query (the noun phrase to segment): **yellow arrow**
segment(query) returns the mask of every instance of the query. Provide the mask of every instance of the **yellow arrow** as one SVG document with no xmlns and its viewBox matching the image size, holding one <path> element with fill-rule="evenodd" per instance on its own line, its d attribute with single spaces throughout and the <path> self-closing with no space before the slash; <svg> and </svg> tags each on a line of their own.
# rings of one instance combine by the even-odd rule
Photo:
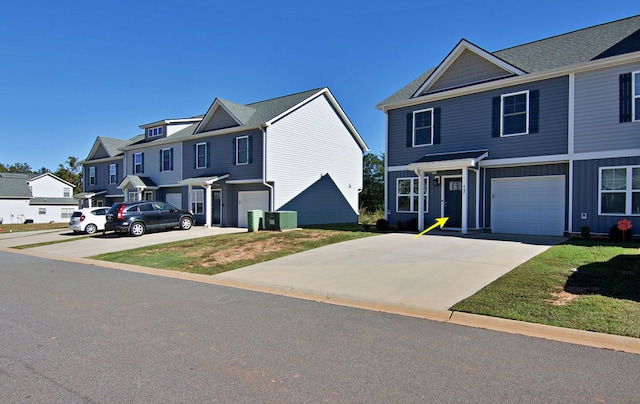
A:
<svg viewBox="0 0 640 404">
<path fill-rule="evenodd" d="M 439 226 L 441 229 L 447 221 L 449 217 L 444 217 L 442 218 L 438 218 L 436 219 L 436 223 L 431 226 L 425 230 L 413 237 L 415 238 L 413 239 L 417 238 L 422 235 Z"/>
</svg>

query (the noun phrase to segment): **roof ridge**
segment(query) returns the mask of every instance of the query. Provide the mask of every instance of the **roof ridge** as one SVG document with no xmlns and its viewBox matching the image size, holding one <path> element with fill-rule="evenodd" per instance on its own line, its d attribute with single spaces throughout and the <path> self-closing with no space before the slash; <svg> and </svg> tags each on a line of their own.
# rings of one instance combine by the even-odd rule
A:
<svg viewBox="0 0 640 404">
<path fill-rule="evenodd" d="M 317 92 L 329 87 L 323 86 L 325 87 L 314 88 L 316 89 L 311 89 L 294 93 L 280 96 L 255 102 L 247 104 L 243 104 L 246 106 L 250 106 L 261 103 L 264 103 L 281 99 L 294 96 L 300 95 L 305 93 L 316 92 Z"/>
<path fill-rule="evenodd" d="M 621 22 L 627 20 L 640 17 L 640 14 L 612 21 L 602 23 L 591 26 L 586 27 L 563 33 L 539 39 L 509 47 L 491 52 L 493 54 L 513 49 L 520 47 L 529 45 L 548 40 L 565 36 L 592 29 L 597 28 L 608 25 Z"/>
</svg>

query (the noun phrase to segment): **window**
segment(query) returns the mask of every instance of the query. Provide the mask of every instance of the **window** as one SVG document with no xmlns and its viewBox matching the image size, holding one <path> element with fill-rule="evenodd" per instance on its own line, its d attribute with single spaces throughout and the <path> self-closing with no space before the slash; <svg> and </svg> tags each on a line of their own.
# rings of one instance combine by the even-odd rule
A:
<svg viewBox="0 0 640 404">
<path fill-rule="evenodd" d="M 143 153 L 135 153 L 134 156 L 134 174 L 140 174 L 144 173 L 144 162 Z"/>
<path fill-rule="evenodd" d="M 152 200 L 154 199 L 154 195 L 153 191 L 145 191 L 144 194 L 144 200 Z"/>
<path fill-rule="evenodd" d="M 167 149 L 162 149 L 160 152 L 160 171 L 172 171 L 173 169 L 173 148 L 169 148 Z"/>
<path fill-rule="evenodd" d="M 63 219 L 67 219 L 71 218 L 74 211 L 74 208 L 61 208 L 61 218 Z"/>
<path fill-rule="evenodd" d="M 149 128 L 147 134 L 147 138 L 152 137 L 161 136 L 163 133 L 163 128 L 162 126 L 158 126 L 160 127 Z"/>
<path fill-rule="evenodd" d="M 236 138 L 236 164 L 238 165 L 249 164 L 249 138 L 250 137 L 246 136 Z"/>
<path fill-rule="evenodd" d="M 46 215 L 46 208 L 38 208 L 38 214 L 41 215 Z"/>
<path fill-rule="evenodd" d="M 195 146 L 195 168 L 197 169 L 206 168 L 208 165 L 208 144 L 203 142 L 204 143 L 197 143 Z"/>
<path fill-rule="evenodd" d="M 195 214 L 204 214 L 204 189 L 193 189 L 190 196 L 191 202 L 191 211 Z"/>
<path fill-rule="evenodd" d="M 428 110 L 413 111 L 413 146 L 420 146 L 433 145 L 433 109 L 426 109 Z"/>
<path fill-rule="evenodd" d="M 419 178 L 401 178 L 397 180 L 397 201 L 396 210 L 399 212 L 418 212 Z M 423 202 L 424 212 L 428 212 L 428 178 L 424 178 L 424 197 Z"/>
<path fill-rule="evenodd" d="M 109 167 L 109 183 L 112 184 L 116 184 L 117 180 L 117 165 L 115 164 L 110 164 Z"/>
<path fill-rule="evenodd" d="M 136 191 L 129 191 L 128 196 L 128 201 L 137 201 L 139 200 L 139 196 L 140 194 Z"/>
<path fill-rule="evenodd" d="M 605 215 L 640 215 L 640 166 L 629 166 L 623 167 L 600 168 L 600 173 L 599 190 L 600 194 L 599 203 L 599 213 Z"/>
<path fill-rule="evenodd" d="M 632 75 L 632 79 L 633 99 L 632 103 L 633 113 L 633 121 L 640 121 L 640 72 L 634 72 Z"/>
<path fill-rule="evenodd" d="M 502 95 L 502 109 L 501 118 L 502 136 L 519 135 L 528 133 L 528 118 L 529 96 L 529 91 Z"/>
<path fill-rule="evenodd" d="M 89 185 L 96 185 L 96 167 L 92 166 L 90 167 L 89 168 Z"/>
<path fill-rule="evenodd" d="M 70 188 L 63 188 L 63 197 L 68 198 L 71 196 L 70 193 Z"/>
</svg>

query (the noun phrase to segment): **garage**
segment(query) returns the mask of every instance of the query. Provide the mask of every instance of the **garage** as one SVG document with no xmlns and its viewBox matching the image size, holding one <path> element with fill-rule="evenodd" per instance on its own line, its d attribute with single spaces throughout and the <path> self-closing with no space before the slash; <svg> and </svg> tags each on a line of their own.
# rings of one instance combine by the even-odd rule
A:
<svg viewBox="0 0 640 404">
<path fill-rule="evenodd" d="M 256 210 L 269 211 L 269 191 L 240 191 L 238 194 L 238 227 L 244 228 L 248 226 L 247 212 L 250 210 Z"/>
<path fill-rule="evenodd" d="M 537 176 L 536 177 L 494 178 L 491 182 L 491 229 L 493 233 L 563 236 L 565 227 L 565 176 Z"/>
</svg>

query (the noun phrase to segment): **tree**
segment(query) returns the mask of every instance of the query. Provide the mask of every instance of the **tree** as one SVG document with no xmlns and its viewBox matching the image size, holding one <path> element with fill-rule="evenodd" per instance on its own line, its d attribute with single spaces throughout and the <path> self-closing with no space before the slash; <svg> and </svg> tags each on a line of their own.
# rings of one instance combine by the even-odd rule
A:
<svg viewBox="0 0 640 404">
<path fill-rule="evenodd" d="M 58 177 L 68 182 L 81 189 L 82 173 L 81 167 L 82 166 L 78 165 L 79 159 L 73 156 L 69 156 L 67 160 L 64 164 L 59 164 L 58 169 L 53 173 Z"/>
<path fill-rule="evenodd" d="M 16 163 L 6 167 L 7 172 L 11 173 L 32 174 L 34 173 L 31 167 L 28 163 Z"/>
<path fill-rule="evenodd" d="M 375 212 L 384 208 L 384 154 L 377 155 L 372 153 L 366 153 L 363 158 L 363 189 L 360 195 L 360 206 L 370 212 Z"/>
</svg>

